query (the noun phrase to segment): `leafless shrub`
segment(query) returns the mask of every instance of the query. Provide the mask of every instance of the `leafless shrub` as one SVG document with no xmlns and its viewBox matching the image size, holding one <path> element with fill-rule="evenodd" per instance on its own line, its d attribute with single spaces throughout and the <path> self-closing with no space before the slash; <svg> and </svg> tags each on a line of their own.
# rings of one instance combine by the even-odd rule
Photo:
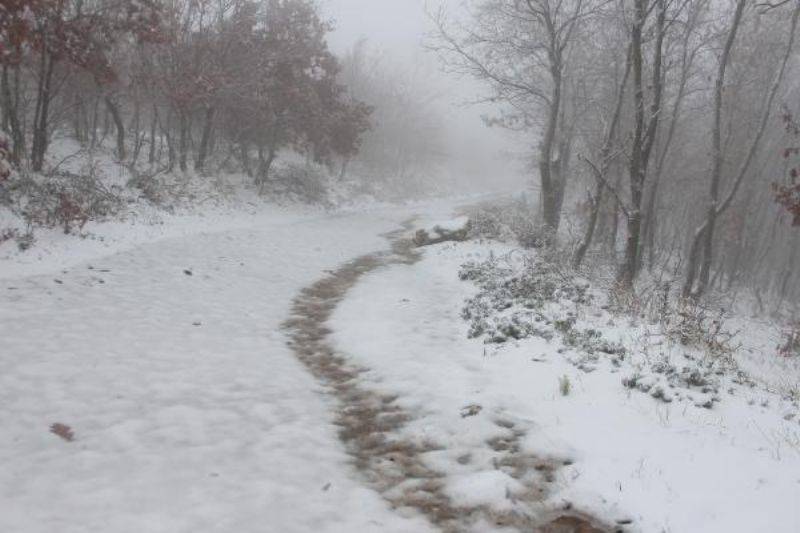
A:
<svg viewBox="0 0 800 533">
<path fill-rule="evenodd" d="M 740 346 L 735 339 L 740 331 L 732 331 L 726 327 L 726 318 L 732 303 L 721 298 L 715 298 L 710 294 L 701 299 L 693 298 L 682 298 L 671 281 L 654 280 L 650 283 L 641 284 L 634 290 L 614 284 L 609 287 L 609 312 L 644 320 L 651 324 L 659 326 L 666 338 L 685 346 L 699 348 L 712 357 L 730 358 Z"/>
<path fill-rule="evenodd" d="M 522 200 L 514 200 L 509 202 L 487 204 L 479 207 L 469 213 L 470 223 L 470 237 L 478 239 L 491 239 L 506 242 L 514 242 L 525 248 L 541 248 L 548 240 L 548 236 L 544 227 L 538 223 L 532 212 L 531 207 Z"/>
<path fill-rule="evenodd" d="M 18 230 L 14 228 L 7 228 L 9 229 L 0 230 L 0 247 L 6 242 L 10 241 L 18 236 Z"/>
<path fill-rule="evenodd" d="M 137 169 L 132 165 L 128 168 L 132 176 L 128 181 L 127 186 L 137 189 L 141 194 L 142 198 L 154 205 L 163 207 L 167 203 L 168 193 L 168 188 L 164 180 L 159 178 L 167 169 L 165 168 L 158 169 L 147 172 Z"/>
<path fill-rule="evenodd" d="M 277 197 L 307 203 L 327 206 L 331 204 L 329 187 L 327 178 L 322 171 L 307 165 L 300 165 L 290 164 L 283 168 L 276 170 L 273 176 L 265 182 L 261 191 L 271 197 Z"/>
<path fill-rule="evenodd" d="M 615 281 L 608 284 L 609 304 L 609 309 L 618 314 L 623 314 L 645 319 L 652 324 L 664 323 L 670 313 L 674 302 L 671 283 L 655 281 L 648 284 L 640 284 L 635 291 L 628 289 Z"/>
<path fill-rule="evenodd" d="M 640 316 L 642 307 L 642 302 L 639 294 L 624 287 L 615 282 L 608 287 L 608 307 L 611 312 L 618 314 L 624 314 L 634 316 Z"/>
<path fill-rule="evenodd" d="M 50 227 L 63 227 L 65 233 L 70 233 L 75 229 L 81 230 L 88 220 L 101 220 L 118 212 L 122 206 L 119 191 L 108 190 L 95 176 L 93 170 L 86 174 L 76 174 L 64 171 L 58 171 L 40 181 L 28 179 L 24 186 L 22 216 L 31 226 Z"/>
<path fill-rule="evenodd" d="M 27 228 L 29 229 L 23 233 L 18 233 L 15 239 L 18 247 L 20 251 L 25 251 L 32 247 L 35 242 L 35 237 L 33 232 L 31 228 Z"/>
<path fill-rule="evenodd" d="M 781 343 L 778 348 L 778 353 L 785 357 L 795 357 L 800 356 L 800 322 L 793 322 L 789 327 L 785 329 L 782 335 Z"/>
<path fill-rule="evenodd" d="M 713 357 L 730 357 L 740 346 L 734 341 L 739 331 L 730 331 L 725 326 L 725 309 L 714 311 L 703 302 L 695 299 L 681 299 L 666 314 L 662 324 L 666 336 L 686 346 L 697 346 L 703 348 L 706 353 Z"/>
</svg>

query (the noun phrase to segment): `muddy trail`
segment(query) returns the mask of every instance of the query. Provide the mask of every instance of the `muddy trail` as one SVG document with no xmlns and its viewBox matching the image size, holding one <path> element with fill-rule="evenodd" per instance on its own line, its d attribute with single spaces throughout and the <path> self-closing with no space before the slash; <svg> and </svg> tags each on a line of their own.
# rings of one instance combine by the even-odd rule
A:
<svg viewBox="0 0 800 533">
<path fill-rule="evenodd" d="M 292 316 L 284 325 L 289 337 L 289 344 L 296 355 L 322 384 L 326 385 L 337 402 L 336 423 L 340 428 L 339 435 L 359 472 L 370 486 L 379 492 L 395 508 L 413 508 L 444 532 L 471 531 L 477 523 L 486 522 L 518 531 L 548 533 L 609 533 L 623 530 L 618 526 L 611 526 L 573 509 L 560 509 L 542 513 L 512 511 L 499 513 L 487 508 L 457 506 L 444 492 L 444 474 L 430 469 L 422 459 L 423 454 L 443 448 L 435 442 L 420 444 L 403 440 L 396 431 L 415 416 L 397 405 L 397 398 L 365 387 L 359 378 L 366 369 L 355 365 L 343 354 L 336 351 L 329 341 L 328 320 L 339 303 L 363 275 L 385 266 L 416 263 L 422 256 L 411 241 L 403 237 L 410 227 L 408 222 L 403 229 L 385 235 L 391 244 L 389 250 L 361 256 L 343 265 L 329 275 L 303 290 L 293 303 Z M 489 441 L 485 444 L 500 455 L 496 468 L 503 468 L 528 488 L 524 498 L 532 504 L 540 503 L 546 498 L 557 471 L 564 464 L 542 459 L 520 451 L 519 440 L 526 434 L 511 423 L 497 422 L 511 430 L 512 438 Z"/>
</svg>

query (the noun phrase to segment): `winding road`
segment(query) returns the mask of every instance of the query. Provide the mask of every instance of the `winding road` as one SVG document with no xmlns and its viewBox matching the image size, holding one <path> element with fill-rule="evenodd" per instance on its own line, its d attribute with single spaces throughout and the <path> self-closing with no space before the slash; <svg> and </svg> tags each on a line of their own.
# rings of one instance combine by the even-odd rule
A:
<svg viewBox="0 0 800 533">
<path fill-rule="evenodd" d="M 328 346 L 326 321 L 335 307 L 362 275 L 383 265 L 415 262 L 418 253 L 395 230 L 415 212 L 404 207 L 357 214 L 321 215 L 273 213 L 234 228 L 202 232 L 109 250 L 85 260 L 51 259 L 54 268 L 37 268 L 37 275 L 21 275 L 0 263 L 0 515 L 0 531 L 30 533 L 106 531 L 116 533 L 247 532 L 383 532 L 462 531 L 481 510 L 454 506 L 440 491 L 439 474 L 419 460 L 420 448 L 392 437 L 391 432 L 415 414 L 402 411 L 390 395 L 376 393 L 358 383 L 360 370 Z M 545 524 L 514 516 L 483 517 L 521 531 L 602 531 L 582 517 L 558 515 Z M 398 495 L 389 489 L 408 479 L 422 480 L 417 491 Z M 448 215 L 452 206 L 437 205 L 430 212 Z"/>
</svg>

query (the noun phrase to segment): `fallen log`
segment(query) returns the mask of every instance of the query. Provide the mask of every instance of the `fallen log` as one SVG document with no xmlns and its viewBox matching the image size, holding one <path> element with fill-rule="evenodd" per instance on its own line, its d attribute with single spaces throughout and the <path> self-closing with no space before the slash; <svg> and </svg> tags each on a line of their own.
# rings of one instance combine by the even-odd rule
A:
<svg viewBox="0 0 800 533">
<path fill-rule="evenodd" d="M 462 242 L 467 240 L 469 233 L 470 224 L 468 220 L 463 227 L 455 229 L 449 229 L 436 225 L 432 230 L 434 234 L 432 236 L 426 229 L 421 229 L 416 232 L 412 242 L 418 247 L 427 246 L 449 241 L 458 242 Z"/>
</svg>

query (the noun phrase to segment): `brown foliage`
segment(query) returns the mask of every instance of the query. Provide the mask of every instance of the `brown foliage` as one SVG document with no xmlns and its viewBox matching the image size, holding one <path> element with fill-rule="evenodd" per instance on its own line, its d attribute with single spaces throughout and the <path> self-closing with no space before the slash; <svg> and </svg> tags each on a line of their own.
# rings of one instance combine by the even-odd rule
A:
<svg viewBox="0 0 800 533">
<path fill-rule="evenodd" d="M 67 425 L 60 423 L 55 423 L 50 426 L 50 432 L 56 435 L 64 440 L 71 443 L 74 439 L 74 433 L 71 427 Z"/>
</svg>

